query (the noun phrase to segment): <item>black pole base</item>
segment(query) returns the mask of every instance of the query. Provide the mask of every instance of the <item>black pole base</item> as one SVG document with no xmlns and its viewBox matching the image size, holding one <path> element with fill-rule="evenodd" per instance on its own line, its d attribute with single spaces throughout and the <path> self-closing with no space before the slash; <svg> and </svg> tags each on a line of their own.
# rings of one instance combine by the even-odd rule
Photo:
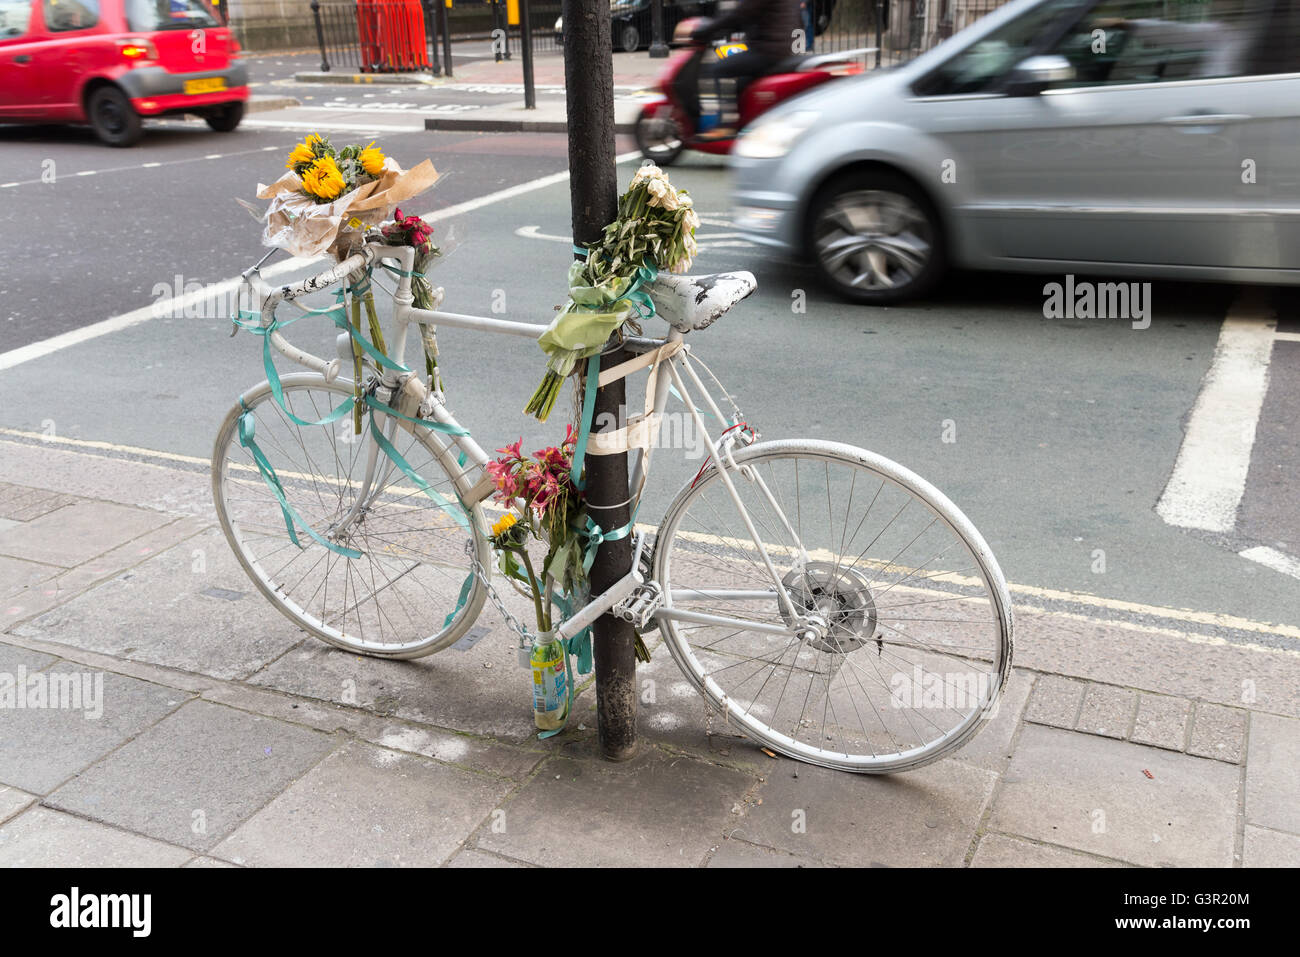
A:
<svg viewBox="0 0 1300 957">
<path fill-rule="evenodd" d="M 650 45 L 649 54 L 650 58 L 665 58 L 669 57 L 671 51 L 666 43 L 661 42 Z"/>
</svg>

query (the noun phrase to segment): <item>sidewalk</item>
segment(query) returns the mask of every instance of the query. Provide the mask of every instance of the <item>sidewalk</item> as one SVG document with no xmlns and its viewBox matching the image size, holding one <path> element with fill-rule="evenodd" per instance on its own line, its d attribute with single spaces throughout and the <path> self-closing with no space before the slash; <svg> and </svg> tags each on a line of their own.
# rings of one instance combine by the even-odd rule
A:
<svg viewBox="0 0 1300 957">
<path fill-rule="evenodd" d="M 494 610 L 484 611 L 482 639 L 415 662 L 370 660 L 335 650 L 300 632 L 260 597 L 233 559 L 212 512 L 206 462 L 0 430 L 0 692 L 17 680 L 79 673 L 102 677 L 102 714 L 0 704 L 0 865 L 410 865 L 496 867 L 537 865 L 796 866 L 1300 866 L 1300 655 L 1275 647 L 1298 630 L 1201 613 L 1148 609 L 1142 626 L 1111 621 L 1120 603 L 1017 587 L 1016 669 L 997 717 L 962 752 L 919 771 L 887 778 L 851 776 L 769 757 L 713 719 L 660 645 L 637 679 L 655 681 L 655 703 L 640 703 L 640 753 L 625 765 L 598 758 L 592 692 L 585 693 L 566 733 L 543 743 L 532 732 L 528 679 Z"/>
</svg>

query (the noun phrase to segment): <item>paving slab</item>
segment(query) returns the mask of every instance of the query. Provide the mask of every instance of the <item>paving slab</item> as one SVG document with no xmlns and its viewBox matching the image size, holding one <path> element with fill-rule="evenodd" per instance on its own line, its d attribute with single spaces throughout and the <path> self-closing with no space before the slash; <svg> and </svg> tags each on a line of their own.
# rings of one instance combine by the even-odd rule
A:
<svg viewBox="0 0 1300 957">
<path fill-rule="evenodd" d="M 214 520 L 209 471 L 206 464 L 169 462 L 165 465 L 108 456 L 98 451 L 81 451 L 57 439 L 39 444 L 0 438 L 0 481 L 18 482 L 29 481 L 31 476 L 40 475 L 43 486 L 76 496 L 176 513 L 195 515 Z"/>
<path fill-rule="evenodd" d="M 1058 675 L 1047 674 L 1038 676 L 1025 716 L 1027 721 L 1068 729 L 1074 728 L 1087 683 Z"/>
<path fill-rule="evenodd" d="M 1145 693 L 1139 696 L 1137 713 L 1131 738 L 1133 742 L 1179 751 L 1184 750 L 1187 738 L 1187 729 L 1191 715 L 1191 702 L 1183 698 Z"/>
<path fill-rule="evenodd" d="M 1121 739 L 1127 738 L 1131 727 L 1136 706 L 1136 691 L 1091 683 L 1086 690 L 1076 729 L 1089 733 Z"/>
<path fill-rule="evenodd" d="M 1013 737 L 1027 706 L 1033 679 L 1032 673 L 1013 669 L 1004 688 L 994 716 L 986 721 L 985 725 L 974 738 L 953 755 L 954 759 L 994 771 L 1002 770 L 1011 757 Z"/>
<path fill-rule="evenodd" d="M 248 679 L 253 683 L 288 693 L 340 704 L 356 706 L 378 714 L 523 744 L 537 741 L 531 706 L 531 681 L 528 671 L 519 666 L 516 648 L 500 628 L 465 651 L 449 649 L 421 659 L 403 661 L 363 658 L 312 639 Z"/>
<path fill-rule="evenodd" d="M 19 635 L 49 640 L 136 661 L 148 662 L 227 679 L 246 677 L 303 640 L 307 636 L 266 601 L 243 571 L 218 529 L 208 529 L 13 630 Z"/>
<path fill-rule="evenodd" d="M 773 760 L 759 750 L 758 745 L 741 735 L 716 710 L 709 719 L 706 699 L 684 676 L 665 644 L 654 632 L 646 636 L 651 652 L 651 662 L 638 664 L 636 674 L 638 734 L 642 741 L 694 754 L 714 762 L 760 771 Z M 594 696 L 581 718 L 590 727 L 596 727 Z"/>
<path fill-rule="evenodd" d="M 1300 720 L 1255 713 L 1250 718 L 1249 744 L 1246 765 L 1246 781 L 1245 814 L 1247 822 L 1300 835 Z"/>
<path fill-rule="evenodd" d="M 221 869 L 238 868 L 239 865 L 205 856 L 199 856 L 183 865 L 184 868 L 217 869 Z"/>
<path fill-rule="evenodd" d="M 1188 747 L 1189 753 L 1235 763 L 1239 763 L 1245 756 L 1245 743 L 1247 724 L 1247 711 L 1208 703 L 1198 703 L 1195 708 L 1192 730 Z"/>
<path fill-rule="evenodd" d="M 288 867 L 432 867 L 444 862 L 491 812 L 512 788 L 510 781 L 451 768 L 426 759 L 358 742 L 349 742 L 341 746 L 213 849 L 216 855 L 242 865 Z"/>
<path fill-rule="evenodd" d="M 1242 706 L 1243 686 L 1253 690 L 1251 708 L 1300 718 L 1300 658 L 1281 649 L 1245 647 L 1195 635 L 1186 635 L 1065 615 L 1018 609 L 1016 613 L 1016 666 L 1040 672 L 1089 679 L 1105 684 L 1233 706 Z"/>
<path fill-rule="evenodd" d="M 215 682 L 201 694 L 204 699 L 329 732 L 341 730 L 380 746 L 433 758 L 439 761 L 518 780 L 526 776 L 554 750 L 542 741 L 516 745 L 373 714 L 356 707 L 346 707 L 294 696 L 267 689 Z"/>
<path fill-rule="evenodd" d="M 31 650 L 16 645 L 0 642 L 0 673 L 14 675 L 20 667 L 25 668 L 28 673 L 38 671 L 47 667 L 59 659 L 53 655 Z"/>
<path fill-rule="evenodd" d="M 100 868 L 179 867 L 193 855 L 191 851 L 43 807 L 34 808 L 0 826 L 0 867 Z"/>
<path fill-rule="evenodd" d="M 172 519 L 161 512 L 105 502 L 80 502 L 65 506 L 21 524 L 0 531 L 0 554 L 70 568 L 123 544 L 161 525 L 167 524 Z"/>
<path fill-rule="evenodd" d="M 46 489 L 0 482 L 0 518 L 7 522 L 27 522 L 69 504 L 79 501 L 77 497 Z"/>
<path fill-rule="evenodd" d="M 710 858 L 706 866 L 712 868 L 824 868 L 826 865 L 814 860 L 785 852 L 748 843 L 738 839 L 729 839 L 721 842 Z"/>
<path fill-rule="evenodd" d="M 46 705 L 53 703 L 55 688 L 60 700 L 78 707 L 30 707 L 1 711 L 0 756 L 0 782 L 45 794 L 183 704 L 189 695 L 174 689 L 107 672 L 92 670 L 70 662 L 58 661 L 37 675 L 27 675 L 28 682 L 39 681 L 46 686 Z"/>
<path fill-rule="evenodd" d="M 74 597 L 88 588 L 140 563 L 190 537 L 209 524 L 192 518 L 170 519 L 168 523 L 117 548 L 96 557 L 70 570 L 64 571 L 0 603 L 0 628 L 10 628 L 17 622 L 29 619 Z"/>
<path fill-rule="evenodd" d="M 473 868 L 486 869 L 490 868 L 513 869 L 526 868 L 528 865 L 502 858 L 494 855 L 473 850 L 462 850 L 449 861 L 446 866 L 450 868 Z"/>
<path fill-rule="evenodd" d="M 31 794 L 14 787 L 0 786 L 0 824 L 12 817 L 39 799 L 37 795 Z"/>
<path fill-rule="evenodd" d="M 988 833 L 982 837 L 971 863 L 972 868 L 1006 868 L 1010 867 L 1055 868 L 1112 868 L 1124 866 L 1117 863 L 1048 844 L 1044 844 L 1002 834 Z"/>
<path fill-rule="evenodd" d="M 32 562 L 0 555 L 0 600 L 19 595 L 31 587 L 60 573 L 61 569 L 57 566 Z M 0 534 L 5 529 L 0 528 Z"/>
<path fill-rule="evenodd" d="M 698 866 L 723 834 L 724 827 L 736 819 L 732 811 L 758 779 L 746 773 L 645 747 L 632 760 L 619 765 L 601 760 L 596 754 L 594 742 L 584 742 L 565 750 L 576 757 L 555 758 L 545 763 L 536 775 L 505 804 L 501 831 L 486 827 L 478 834 L 476 847 L 544 866 Z"/>
<path fill-rule="evenodd" d="M 993 789 L 996 774 L 955 760 L 943 761 L 909 772 L 889 776 L 857 775 L 784 761 L 756 791 L 761 804 L 751 803 L 728 835 L 823 862 L 849 866 L 961 866 Z"/>
<path fill-rule="evenodd" d="M 1247 824 L 1244 837 L 1243 867 L 1292 868 L 1300 867 L 1300 836 L 1258 827 Z"/>
<path fill-rule="evenodd" d="M 200 851 L 210 849 L 331 750 L 334 740 L 323 733 L 201 701 L 192 701 L 47 797 L 46 804 Z"/>
<path fill-rule="evenodd" d="M 1026 726 L 1017 743 L 1017 750 L 1005 773 L 987 825 L 990 830 L 1013 834 L 1143 866 L 1233 866 L 1240 772 L 1231 765 L 1126 742 L 1039 726 Z"/>
</svg>

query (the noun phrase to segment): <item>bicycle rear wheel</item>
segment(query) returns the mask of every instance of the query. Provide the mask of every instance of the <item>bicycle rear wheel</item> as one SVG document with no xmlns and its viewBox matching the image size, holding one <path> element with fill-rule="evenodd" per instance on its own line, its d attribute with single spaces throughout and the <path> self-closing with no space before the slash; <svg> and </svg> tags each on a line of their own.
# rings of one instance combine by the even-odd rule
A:
<svg viewBox="0 0 1300 957">
<path fill-rule="evenodd" d="M 966 744 L 993 713 L 1011 663 L 1012 625 L 1009 595 L 998 565 L 979 533 L 945 496 L 910 471 L 867 451 L 826 441 L 763 442 L 735 453 L 729 475 L 793 604 L 786 606 L 716 467 L 679 493 L 664 519 L 655 549 L 655 576 L 666 596 L 659 623 L 668 647 L 687 677 L 738 730 L 761 744 L 808 763 L 855 772 L 882 773 L 914 769 Z"/>
<path fill-rule="evenodd" d="M 472 556 L 488 569 L 491 548 L 483 534 L 483 515 L 476 504 L 467 518 L 457 502 L 468 490 L 452 455 L 439 436 L 421 429 L 414 436 L 389 421 L 384 434 L 411 466 L 447 504 L 443 506 L 426 496 L 380 451 L 375 480 L 358 509 L 373 440 L 366 422 L 360 435 L 354 435 L 351 413 L 328 425 L 301 426 L 288 419 L 265 382 L 243 396 L 255 424 L 254 439 L 274 468 L 288 502 L 314 531 L 338 547 L 361 551 L 360 557 L 347 557 L 327 548 L 298 526 L 298 546 L 290 540 L 280 503 L 238 435 L 243 406 L 236 405 L 223 422 L 214 445 L 212 479 L 214 500 L 223 531 L 245 570 L 270 601 L 299 626 L 330 643 L 356 653 L 391 658 L 413 658 L 439 651 L 457 640 L 476 618 L 484 599 L 483 583 L 473 570 Z M 297 418 L 317 423 L 353 393 L 351 382 L 302 373 L 282 377 L 284 403 Z"/>
</svg>

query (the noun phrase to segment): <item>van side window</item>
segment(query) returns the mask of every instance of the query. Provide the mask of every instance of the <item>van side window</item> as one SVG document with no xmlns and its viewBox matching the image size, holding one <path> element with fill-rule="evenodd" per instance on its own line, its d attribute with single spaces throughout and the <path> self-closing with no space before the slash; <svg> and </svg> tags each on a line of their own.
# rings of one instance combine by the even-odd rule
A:
<svg viewBox="0 0 1300 957">
<path fill-rule="evenodd" d="M 1102 0 L 1073 26 L 1051 52 L 1064 56 L 1075 67 L 1076 79 L 1055 85 L 1069 87 L 1163 82 L 1249 75 L 1273 0 L 1207 0 L 1172 4 L 1159 0 Z"/>
<path fill-rule="evenodd" d="M 0 39 L 13 38 L 27 35 L 30 31 L 30 22 L 32 14 L 32 7 L 31 0 L 0 0 Z"/>
<path fill-rule="evenodd" d="M 1067 17 L 1073 19 L 1077 14 L 1077 8 L 1086 6 L 1086 0 L 1048 0 L 998 28 L 962 50 L 918 81 L 912 89 L 919 96 L 942 96 L 990 92 L 1005 75 L 1024 59 L 1036 53 L 1059 32 L 1059 23 Z"/>
<path fill-rule="evenodd" d="M 1260 75 L 1300 73 L 1300 0 L 1275 0 L 1274 14 L 1267 33 L 1262 42 L 1253 72 Z"/>
<path fill-rule="evenodd" d="M 80 30 L 95 26 L 99 20 L 99 0 L 43 0 L 43 12 L 46 28 L 52 32 L 58 32 Z"/>
</svg>

